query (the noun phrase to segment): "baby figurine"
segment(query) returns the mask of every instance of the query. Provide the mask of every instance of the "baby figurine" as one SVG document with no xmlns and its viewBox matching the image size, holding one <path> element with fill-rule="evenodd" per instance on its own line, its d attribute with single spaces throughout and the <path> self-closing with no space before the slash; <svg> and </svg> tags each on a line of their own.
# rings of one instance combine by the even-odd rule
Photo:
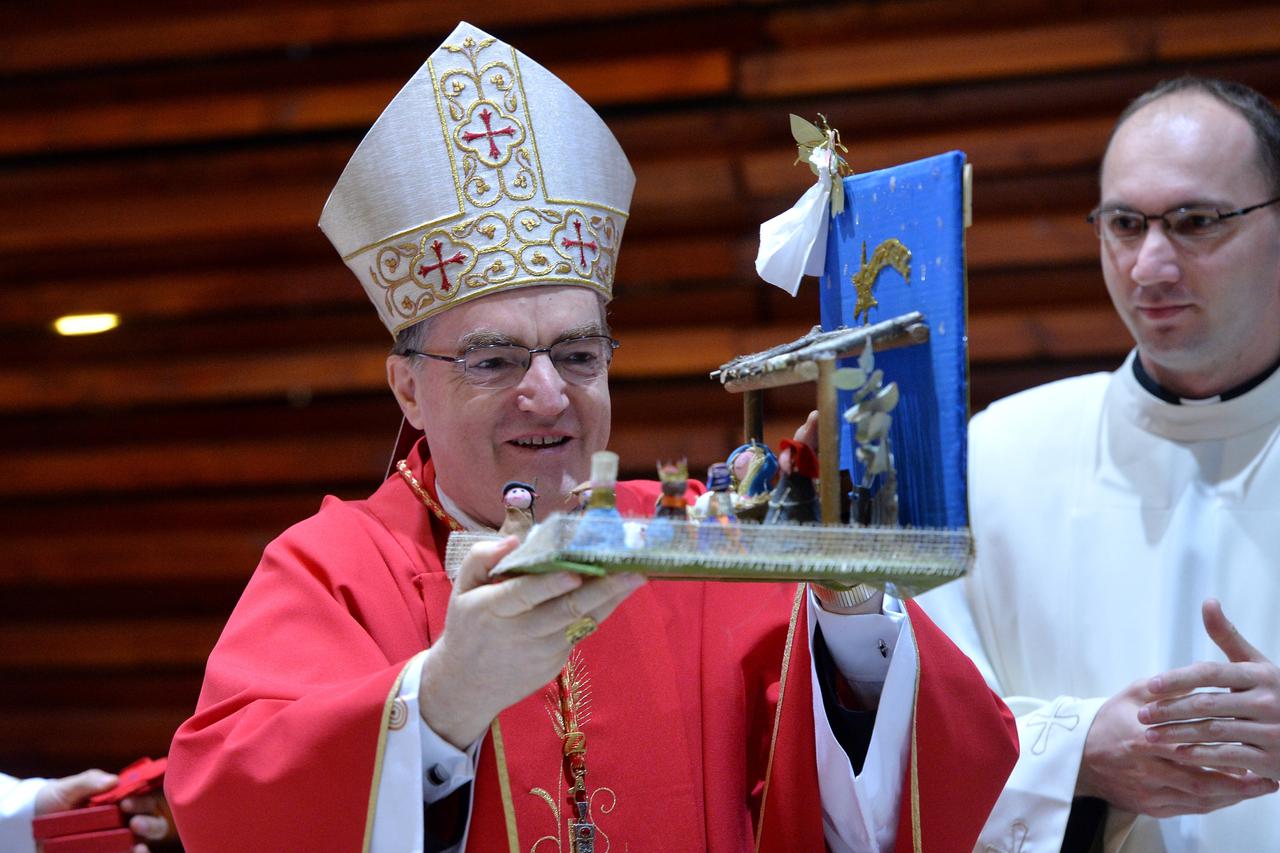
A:
<svg viewBox="0 0 1280 853">
<path fill-rule="evenodd" d="M 503 487 L 503 502 L 506 514 L 505 519 L 499 530 L 502 535 L 514 535 L 523 540 L 527 535 L 534 522 L 534 501 L 538 497 L 533 485 L 514 480 L 506 483 Z"/>
<path fill-rule="evenodd" d="M 727 461 L 731 477 L 735 513 L 739 519 L 759 522 L 763 520 L 767 512 L 773 481 L 778 471 L 778 462 L 772 451 L 765 445 L 753 439 L 733 450 Z"/>
</svg>

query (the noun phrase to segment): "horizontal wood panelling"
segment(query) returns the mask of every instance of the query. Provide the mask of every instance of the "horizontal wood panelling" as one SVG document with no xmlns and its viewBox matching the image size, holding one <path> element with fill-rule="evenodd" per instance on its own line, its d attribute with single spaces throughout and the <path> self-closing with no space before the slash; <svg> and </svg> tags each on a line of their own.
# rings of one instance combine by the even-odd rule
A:
<svg viewBox="0 0 1280 853">
<path fill-rule="evenodd" d="M 25 620 L 8 622 L 0 626 L 0 670 L 24 668 L 49 670 L 67 666 L 90 667 L 99 670 L 127 669 L 161 666 L 199 666 L 207 657 L 223 627 L 224 617 L 203 620 L 154 618 L 122 620 L 102 619 L 71 622 Z M 39 642 L 29 642 L 32 637 L 39 637 Z"/>
<path fill-rule="evenodd" d="M 1274 52 L 1280 48 L 1280 9 L 1244 9 L 1236 11 L 1221 11 L 996 29 L 931 35 L 874 34 L 839 43 L 825 38 L 818 46 L 806 46 L 749 57 L 742 67 L 742 89 L 748 97 L 774 97 L 819 91 L 844 91 L 879 87 L 920 85 L 998 77 L 1069 72 L 1163 60 L 1188 60 L 1226 53 L 1236 55 Z"/>
<path fill-rule="evenodd" d="M 353 7 L 348 4 L 322 3 L 303 4 L 277 3 L 269 5 L 220 8 L 215 3 L 205 12 L 169 12 L 144 4 L 139 16 L 91 16 L 86 21 L 81 5 L 66 3 L 64 13 L 12 15 L 12 25 L 0 41 L 0 71 L 46 71 L 63 68 L 81 68 L 162 59 L 192 59 L 260 50 L 419 37 L 437 41 L 446 35 L 456 20 L 473 18 L 478 10 L 470 0 L 434 0 L 428 15 L 421 4 L 407 0 L 384 0 Z M 646 14 L 728 6 L 732 0 L 618 0 L 598 6 L 573 5 L 570 10 L 554 3 L 531 3 L 526 0 L 489 0 L 482 11 L 486 27 L 559 21 L 568 16 L 579 22 Z"/>
<path fill-rule="evenodd" d="M 270 398 L 305 401 L 314 395 L 381 392 L 385 385 L 386 344 L 281 352 L 266 360 L 259 354 L 183 358 L 167 357 L 155 362 L 59 364 L 46 369 L 0 370 L 0 414 L 91 407 L 125 407 L 152 404 L 202 403 Z M 757 351 L 804 334 L 813 323 L 804 322 L 764 326 L 672 326 L 656 329 L 633 329 L 625 334 L 611 373 L 615 381 L 703 376 L 739 354 Z M 1083 317 L 1109 331 L 1122 329 L 1113 312 L 1104 306 L 1075 313 L 1063 311 L 1042 313 L 974 312 L 970 319 L 970 358 L 976 362 L 1041 357 L 1073 357 L 1081 354 L 1079 340 L 1071 335 L 1036 336 L 1034 330 L 1056 325 L 1076 331 Z M 1017 236 L 1031 244 L 1049 225 L 1032 221 Z M 1084 347 L 1112 340 L 1113 336 L 1085 338 Z"/>
</svg>

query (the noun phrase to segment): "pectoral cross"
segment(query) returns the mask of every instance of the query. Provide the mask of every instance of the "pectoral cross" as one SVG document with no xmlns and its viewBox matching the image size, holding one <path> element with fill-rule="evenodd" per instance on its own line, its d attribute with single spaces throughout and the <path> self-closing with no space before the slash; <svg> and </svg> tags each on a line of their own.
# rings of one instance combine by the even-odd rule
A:
<svg viewBox="0 0 1280 853">
<path fill-rule="evenodd" d="M 578 813 L 577 819 L 569 819 L 571 853 L 595 853 L 594 847 L 596 831 L 595 825 L 590 819 L 588 803 L 584 800 L 574 802 Z"/>
</svg>

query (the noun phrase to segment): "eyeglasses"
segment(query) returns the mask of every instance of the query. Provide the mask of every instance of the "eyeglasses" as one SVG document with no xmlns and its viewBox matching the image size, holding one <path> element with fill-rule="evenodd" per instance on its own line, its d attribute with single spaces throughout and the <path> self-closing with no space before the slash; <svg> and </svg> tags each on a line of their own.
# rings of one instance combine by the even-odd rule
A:
<svg viewBox="0 0 1280 853">
<path fill-rule="evenodd" d="M 1190 206 L 1171 209 L 1159 214 L 1146 214 L 1125 208 L 1095 209 L 1086 218 L 1099 238 L 1125 243 L 1131 243 L 1143 238 L 1151 220 L 1161 220 L 1167 236 L 1184 241 L 1194 241 L 1215 237 L 1223 233 L 1233 219 L 1280 202 L 1280 196 L 1262 203 L 1226 212 L 1207 206 Z"/>
<path fill-rule="evenodd" d="M 620 345 L 618 341 L 603 335 L 592 335 L 562 340 L 548 347 L 530 348 L 515 344 L 480 345 L 468 348 L 459 357 L 408 350 L 401 355 L 426 358 L 452 363 L 463 368 L 465 381 L 477 387 L 487 389 L 502 389 L 515 386 L 522 380 L 536 354 L 546 353 L 560 376 L 568 383 L 578 385 L 586 384 L 608 372 L 612 357 L 612 352 Z"/>
</svg>

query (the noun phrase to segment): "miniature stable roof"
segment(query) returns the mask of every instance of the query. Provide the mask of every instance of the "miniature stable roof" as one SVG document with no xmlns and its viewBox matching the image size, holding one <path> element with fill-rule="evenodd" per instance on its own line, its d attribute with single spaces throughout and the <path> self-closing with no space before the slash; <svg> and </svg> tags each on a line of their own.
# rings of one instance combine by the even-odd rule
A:
<svg viewBox="0 0 1280 853">
<path fill-rule="evenodd" d="M 927 342 L 930 334 L 922 312 L 913 311 L 872 325 L 854 328 L 844 327 L 824 332 L 819 325 L 798 339 L 757 353 L 738 356 L 711 373 L 729 392 L 740 392 L 816 381 L 818 377 L 817 362 L 855 355 L 869 343 L 878 351 Z"/>
</svg>

